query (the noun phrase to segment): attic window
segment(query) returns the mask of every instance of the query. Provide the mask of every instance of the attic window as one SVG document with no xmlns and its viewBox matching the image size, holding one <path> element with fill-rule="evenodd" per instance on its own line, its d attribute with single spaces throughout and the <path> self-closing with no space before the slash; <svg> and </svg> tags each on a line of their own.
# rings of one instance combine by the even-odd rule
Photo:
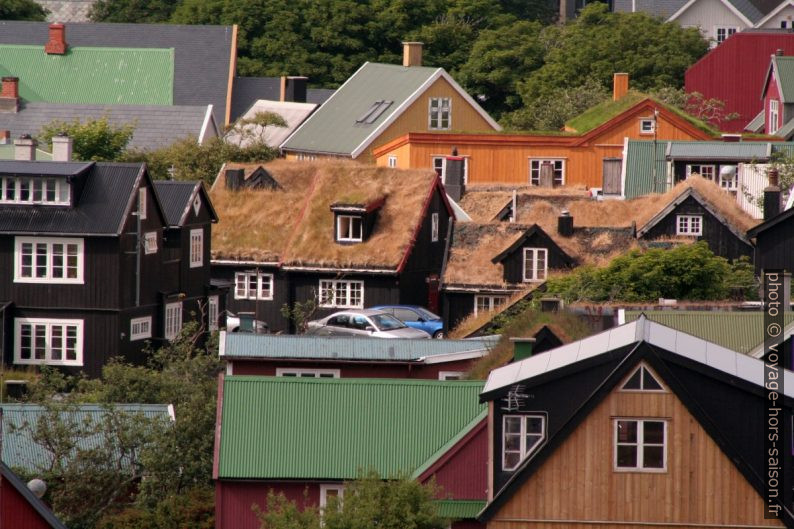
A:
<svg viewBox="0 0 794 529">
<path fill-rule="evenodd" d="M 503 423 L 502 469 L 506 471 L 513 470 L 528 456 L 535 451 L 545 438 L 545 415 L 504 415 Z"/>
<path fill-rule="evenodd" d="M 361 242 L 363 239 L 363 224 L 361 216 L 345 215 L 337 215 L 337 241 L 356 242 Z"/>
<path fill-rule="evenodd" d="M 625 383 L 621 386 L 621 391 L 638 391 L 661 392 L 665 391 L 664 387 L 654 375 L 650 368 L 643 364 L 641 364 L 628 378 Z"/>
<path fill-rule="evenodd" d="M 33 204 L 56 205 L 70 205 L 70 186 L 65 179 L 51 178 L 24 178 L 7 176 L 0 178 L 0 204 Z"/>
<path fill-rule="evenodd" d="M 361 124 L 373 124 L 393 103 L 393 101 L 379 100 L 374 103 L 363 115 L 356 120 L 356 123 Z"/>
</svg>

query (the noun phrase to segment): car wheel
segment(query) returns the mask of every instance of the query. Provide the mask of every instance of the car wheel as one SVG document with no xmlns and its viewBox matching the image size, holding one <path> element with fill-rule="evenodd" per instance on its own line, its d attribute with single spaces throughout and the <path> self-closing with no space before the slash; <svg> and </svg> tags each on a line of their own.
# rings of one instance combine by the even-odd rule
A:
<svg viewBox="0 0 794 529">
<path fill-rule="evenodd" d="M 433 334 L 432 338 L 437 339 L 444 339 L 445 337 L 444 331 L 440 330 L 438 331 L 437 331 Z"/>
</svg>

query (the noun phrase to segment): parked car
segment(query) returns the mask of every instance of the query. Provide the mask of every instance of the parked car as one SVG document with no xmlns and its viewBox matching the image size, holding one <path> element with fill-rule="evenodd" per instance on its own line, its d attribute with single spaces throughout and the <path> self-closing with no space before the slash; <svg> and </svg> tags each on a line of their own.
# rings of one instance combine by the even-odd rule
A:
<svg viewBox="0 0 794 529">
<path fill-rule="evenodd" d="M 226 331 L 234 333 L 239 332 L 262 334 L 266 334 L 269 333 L 269 328 L 266 322 L 254 319 L 251 314 L 241 313 L 237 315 L 227 311 L 226 316 Z"/>
<path fill-rule="evenodd" d="M 307 334 L 330 336 L 350 336 L 388 338 L 430 338 L 429 334 L 423 331 L 409 327 L 392 315 L 382 311 L 368 309 L 364 310 L 351 310 L 338 312 L 319 320 L 310 321 L 308 325 Z"/>
<path fill-rule="evenodd" d="M 423 307 L 414 305 L 382 305 L 380 306 L 371 307 L 372 309 L 384 311 L 394 316 L 405 323 L 409 327 L 422 330 L 430 334 L 433 338 L 440 339 L 445 337 L 443 322 L 441 317 L 428 310 Z"/>
</svg>

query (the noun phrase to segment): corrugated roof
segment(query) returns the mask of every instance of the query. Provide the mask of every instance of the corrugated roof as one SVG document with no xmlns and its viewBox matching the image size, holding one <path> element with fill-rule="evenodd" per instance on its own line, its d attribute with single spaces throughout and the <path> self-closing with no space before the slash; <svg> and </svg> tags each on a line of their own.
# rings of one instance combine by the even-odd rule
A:
<svg viewBox="0 0 794 529">
<path fill-rule="evenodd" d="M 177 226 L 181 224 L 182 217 L 186 209 L 190 204 L 194 192 L 199 183 L 190 181 L 155 181 L 154 185 L 157 192 L 166 217 L 166 221 L 169 226 Z"/>
<path fill-rule="evenodd" d="M 173 49 L 135 49 L 71 47 L 65 55 L 50 55 L 43 52 L 42 46 L 0 44 L 0 75 L 19 77 L 19 95 L 24 101 L 81 104 L 118 104 L 173 105 L 173 86 L 174 62 Z"/>
<path fill-rule="evenodd" d="M 444 518 L 453 519 L 472 519 L 476 518 L 478 514 L 485 506 L 487 502 L 479 500 L 436 500 L 439 507 L 439 515 Z"/>
<path fill-rule="evenodd" d="M 762 131 L 764 127 L 765 123 L 765 110 L 762 109 L 745 127 L 743 130 L 757 133 Z"/>
<path fill-rule="evenodd" d="M 423 358 L 455 353 L 474 352 L 487 353 L 498 340 L 498 336 L 473 340 L 432 340 L 410 339 L 391 340 L 360 338 L 307 336 L 259 335 L 240 333 L 225 333 L 223 355 L 228 358 L 276 358 L 393 361 L 415 361 Z"/>
<path fill-rule="evenodd" d="M 425 83 L 441 70 L 439 68 L 417 67 L 408 67 L 367 62 L 352 76 L 282 145 L 282 149 L 292 151 L 306 151 L 350 155 L 383 123 L 399 109 L 401 105 Z M 392 101 L 391 105 L 371 123 L 356 123 L 378 101 Z"/>
<path fill-rule="evenodd" d="M 0 407 L 3 412 L 2 431 L 3 435 L 2 454 L 2 461 L 12 468 L 23 468 L 32 472 L 47 464 L 51 457 L 46 449 L 34 441 L 31 430 L 42 418 L 46 418 L 50 412 L 45 407 L 33 404 L 15 403 L 2 403 Z M 59 413 L 64 424 L 82 425 L 86 422 L 99 422 L 108 411 L 103 405 L 91 404 L 69 406 Z M 113 409 L 133 414 L 141 413 L 147 419 L 171 420 L 171 406 L 166 404 L 112 404 Z M 102 440 L 101 436 L 92 436 L 81 441 L 80 446 L 84 449 L 99 445 Z M 22 428 L 26 423 L 32 428 Z"/>
<path fill-rule="evenodd" d="M 749 0 L 726 0 L 731 4 L 749 20 L 753 23 L 755 23 L 761 19 L 765 14 L 755 5 Z"/>
<path fill-rule="evenodd" d="M 658 141 L 659 142 L 636 140 L 629 140 L 624 164 L 626 172 L 624 190 L 625 196 L 628 200 L 654 192 L 662 192 L 666 191 L 667 169 L 667 163 L 665 157 L 668 142 Z M 654 178 L 653 169 L 656 165 L 656 184 L 654 187 Z M 656 146 L 654 157 L 654 142 Z"/>
<path fill-rule="evenodd" d="M 792 119 L 787 122 L 779 129 L 775 132 L 775 136 L 777 136 L 786 139 L 790 139 L 794 130 L 794 119 Z"/>
<path fill-rule="evenodd" d="M 471 425 L 487 408 L 477 400 L 483 384 L 477 381 L 427 381 L 383 379 L 305 379 L 239 376 L 228 376 L 224 382 L 218 470 L 220 479 L 354 479 L 361 469 L 373 468 L 383 476 L 392 476 L 419 468 L 453 438 Z"/>
<path fill-rule="evenodd" d="M 764 340 L 763 312 L 688 311 L 680 310 L 667 310 L 665 311 L 625 311 L 626 323 L 634 321 L 643 313 L 650 320 L 744 354 L 748 353 Z M 786 313 L 785 318 L 786 326 L 794 321 L 794 313 Z"/>
<path fill-rule="evenodd" d="M 778 89 L 780 91 L 783 102 L 787 103 L 794 102 L 794 57 L 790 57 L 773 55 L 772 59 L 774 63 L 779 83 Z"/>
<path fill-rule="evenodd" d="M 695 159 L 702 158 L 712 160 L 738 160 L 767 159 L 770 146 L 768 142 L 735 142 L 713 141 L 675 141 L 669 143 L 667 156 L 672 159 Z"/>
</svg>

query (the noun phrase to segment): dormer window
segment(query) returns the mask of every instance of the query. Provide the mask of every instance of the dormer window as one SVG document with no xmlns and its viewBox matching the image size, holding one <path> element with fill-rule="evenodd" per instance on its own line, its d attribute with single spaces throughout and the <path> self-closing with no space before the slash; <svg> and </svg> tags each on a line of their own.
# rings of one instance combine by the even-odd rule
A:
<svg viewBox="0 0 794 529">
<path fill-rule="evenodd" d="M 337 240 L 345 242 L 361 242 L 363 239 L 363 220 L 361 216 L 345 215 L 337 215 Z"/>
<path fill-rule="evenodd" d="M 372 231 L 376 221 L 378 211 L 386 199 L 382 198 L 367 204 L 333 203 L 330 208 L 334 215 L 334 240 L 339 243 L 359 243 L 366 240 Z"/>
<path fill-rule="evenodd" d="M 0 204 L 21 204 L 70 205 L 70 186 L 64 178 L 51 178 L 3 176 L 0 180 Z"/>
</svg>

